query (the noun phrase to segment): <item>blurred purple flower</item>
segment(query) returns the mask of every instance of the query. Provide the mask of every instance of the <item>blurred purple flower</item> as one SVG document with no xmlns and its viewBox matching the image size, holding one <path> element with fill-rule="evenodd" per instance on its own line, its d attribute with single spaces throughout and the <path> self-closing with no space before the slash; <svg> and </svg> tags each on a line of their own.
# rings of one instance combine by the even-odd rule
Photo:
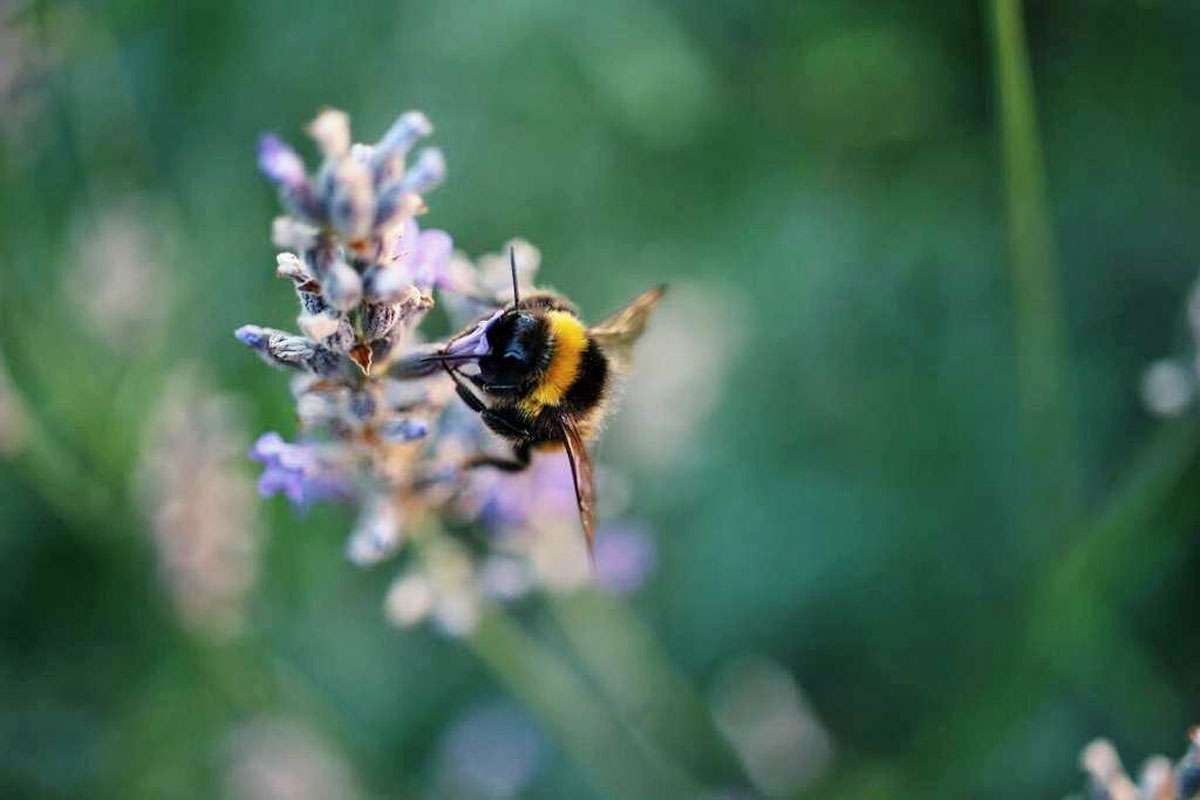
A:
<svg viewBox="0 0 1200 800">
<path fill-rule="evenodd" d="M 316 502 L 350 499 L 353 493 L 348 483 L 321 461 L 315 445 L 286 443 L 276 432 L 269 432 L 260 436 L 251 449 L 250 457 L 264 465 L 264 470 L 258 482 L 258 491 L 264 499 L 282 492 L 294 506 L 305 508 Z"/>
<path fill-rule="evenodd" d="M 1189 746 L 1184 756 L 1175 763 L 1165 756 L 1153 756 L 1145 761 L 1140 771 L 1139 779 L 1135 782 L 1123 765 L 1114 745 L 1108 739 L 1097 739 L 1086 746 L 1080 756 L 1080 765 L 1088 776 L 1090 797 L 1112 800 L 1193 800 L 1200 795 L 1200 727 L 1195 727 L 1189 733 Z"/>
<path fill-rule="evenodd" d="M 595 567 L 597 580 L 605 588 L 618 594 L 627 594 L 637 591 L 645 582 L 654 569 L 657 559 L 656 546 L 645 525 L 632 521 L 618 521 L 603 525 L 597 536 L 595 551 Z"/>
<path fill-rule="evenodd" d="M 244 630 L 246 604 L 257 577 L 261 535 L 252 480 L 242 471 L 238 456 L 244 449 L 241 415 L 232 399 L 216 392 L 189 367 L 182 367 L 171 375 L 150 421 L 138 471 L 139 492 L 156 547 L 160 576 L 184 625 L 215 640 L 226 640 Z"/>
<path fill-rule="evenodd" d="M 574 489 L 565 455 L 556 452 L 536 455 L 528 469 L 521 473 L 513 474 L 496 471 L 478 471 L 473 477 L 474 502 L 480 521 L 494 529 L 525 526 L 534 518 L 562 518 L 573 520 L 577 513 Z"/>
<path fill-rule="evenodd" d="M 492 702 L 472 709 L 457 719 L 445 734 L 439 746 L 438 762 L 440 783 L 450 796 L 497 799 L 517 797 L 532 782 L 542 760 L 544 745 L 541 735 L 530 720 L 517 709 L 503 702 Z"/>
<path fill-rule="evenodd" d="M 414 285 L 424 293 L 428 293 L 434 286 L 442 286 L 445 281 L 453 250 L 452 238 L 444 231 L 433 229 L 421 231 L 415 219 L 409 218 L 404 223 L 400 235 L 396 240 L 392 255 L 394 260 L 388 269 L 398 269 L 397 276 L 403 276 L 405 282 Z"/>
</svg>

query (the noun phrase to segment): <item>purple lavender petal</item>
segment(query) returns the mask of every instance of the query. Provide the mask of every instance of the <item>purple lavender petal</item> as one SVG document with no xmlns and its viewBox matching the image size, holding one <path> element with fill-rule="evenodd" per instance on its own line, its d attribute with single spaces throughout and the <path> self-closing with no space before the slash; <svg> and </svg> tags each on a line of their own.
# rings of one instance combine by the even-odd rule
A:
<svg viewBox="0 0 1200 800">
<path fill-rule="evenodd" d="M 264 465 L 264 470 L 258 481 L 258 492 L 265 498 L 283 493 L 295 507 L 305 508 L 317 502 L 349 499 L 353 494 L 348 482 L 321 462 L 313 445 L 287 443 L 276 432 L 268 432 L 259 437 L 250 451 L 250 457 Z"/>
<path fill-rule="evenodd" d="M 271 182 L 284 189 L 295 192 L 302 191 L 308 185 L 303 161 L 294 151 L 273 134 L 263 134 L 259 140 L 257 151 L 259 169 Z"/>
<path fill-rule="evenodd" d="M 577 516 L 577 505 L 569 466 L 561 452 L 536 456 L 529 469 L 519 475 L 480 472 L 475 487 L 481 493 L 478 507 L 480 519 L 485 526 L 500 531 L 510 527 L 523 527 L 535 519 L 568 520 L 573 524 Z"/>
<path fill-rule="evenodd" d="M 655 566 L 657 558 L 656 547 L 645 526 L 635 522 L 607 523 L 598 532 L 595 549 L 595 563 L 597 580 L 601 586 L 617 594 L 628 594 L 637 590 L 643 585 Z"/>
<path fill-rule="evenodd" d="M 404 191 L 422 194 L 436 187 L 445 180 L 446 172 L 446 166 L 444 156 L 438 148 L 427 148 L 418 155 L 416 162 L 409 167 L 400 183 Z"/>
<path fill-rule="evenodd" d="M 426 294 L 435 286 L 444 287 L 449 279 L 448 269 L 453 251 L 453 242 L 449 234 L 441 230 L 432 229 L 421 232 L 418 238 L 410 268 L 413 276 L 413 282 Z"/>
<path fill-rule="evenodd" d="M 402 442 L 412 441 L 426 436 L 428 432 L 428 425 L 423 421 L 404 418 L 391 421 L 383 425 L 380 432 L 383 437 L 391 441 Z"/>
<path fill-rule="evenodd" d="M 286 444 L 278 433 L 272 431 L 260 435 L 251 448 L 250 457 L 254 460 L 265 465 L 274 460 Z"/>
<path fill-rule="evenodd" d="M 420 235 L 420 229 L 416 220 L 410 217 L 404 220 L 400 227 L 399 233 L 394 240 L 391 253 L 392 259 L 391 268 L 402 268 L 407 275 L 411 270 L 411 265 L 415 257 Z"/>
<path fill-rule="evenodd" d="M 432 133 L 433 127 L 428 118 L 418 110 L 402 113 L 375 146 L 372 157 L 373 166 L 377 169 L 385 165 L 387 161 L 398 156 L 403 157 L 418 140 Z"/>
<path fill-rule="evenodd" d="M 243 344 L 253 349 L 260 351 L 264 350 L 266 346 L 267 338 L 266 332 L 261 327 L 253 325 L 244 325 L 235 330 L 234 335 L 237 340 Z"/>
</svg>

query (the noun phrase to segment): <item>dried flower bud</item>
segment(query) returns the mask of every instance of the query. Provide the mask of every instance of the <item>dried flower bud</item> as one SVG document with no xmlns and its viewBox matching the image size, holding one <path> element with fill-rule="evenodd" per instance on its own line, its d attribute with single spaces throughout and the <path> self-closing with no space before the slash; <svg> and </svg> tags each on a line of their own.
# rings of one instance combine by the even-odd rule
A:
<svg viewBox="0 0 1200 800">
<path fill-rule="evenodd" d="M 419 155 L 416 162 L 411 166 L 400 181 L 404 191 L 409 193 L 424 194 L 444 182 L 446 175 L 446 166 L 444 156 L 441 150 L 437 148 L 425 148 Z"/>
<path fill-rule="evenodd" d="M 306 337 L 315 341 L 321 341 L 338 334 L 343 327 L 350 328 L 345 320 L 330 309 L 319 313 L 303 313 L 297 317 L 297 325 Z"/>
<path fill-rule="evenodd" d="M 396 580 L 389 589 L 385 599 L 385 611 L 389 619 L 395 624 L 402 627 L 411 627 L 419 623 L 429 616 L 434 604 L 434 593 L 430 581 L 421 573 L 409 573 Z"/>
<path fill-rule="evenodd" d="M 406 269 L 398 266 L 374 267 L 364 277 L 364 293 L 371 304 L 385 304 L 389 305 L 404 302 L 420 295 L 419 289 L 413 285 L 412 277 Z"/>
<path fill-rule="evenodd" d="M 394 327 L 399 318 L 399 307 L 395 304 L 384 304 L 370 303 L 363 306 L 363 321 L 362 325 L 363 337 L 369 341 L 386 336 Z"/>
<path fill-rule="evenodd" d="M 315 246 L 319 232 L 315 227 L 289 216 L 284 215 L 275 218 L 272 224 L 271 240 L 275 246 L 299 253 L 303 252 Z"/>
<path fill-rule="evenodd" d="M 421 196 L 409 191 L 399 182 L 390 185 L 381 192 L 377 201 L 375 223 L 377 228 L 385 230 L 394 229 L 407 220 L 421 213 L 425 207 Z"/>
<path fill-rule="evenodd" d="M 373 154 L 373 168 L 381 172 L 386 171 L 391 163 L 403 158 L 418 140 L 432 134 L 433 127 L 426 115 L 418 111 L 410 111 L 403 114 L 398 118 L 375 146 Z"/>
<path fill-rule="evenodd" d="M 325 109 L 308 125 L 307 132 L 316 142 L 324 157 L 331 160 L 341 159 L 348 152 L 350 145 L 350 130 L 349 117 L 345 112 L 334 109 Z"/>
<path fill-rule="evenodd" d="M 322 277 L 322 291 L 325 298 L 334 308 L 340 311 L 348 311 L 358 305 L 362 298 L 363 288 L 361 276 L 346 261 L 338 259 L 332 263 Z"/>
<path fill-rule="evenodd" d="M 235 331 L 235 337 L 245 345 L 257 351 L 268 363 L 296 368 L 303 368 L 319 375 L 332 375 L 338 371 L 339 366 L 337 354 L 310 340 L 273 329 L 250 325 L 245 325 Z"/>
<path fill-rule="evenodd" d="M 277 255 L 276 259 L 277 263 L 276 273 L 278 277 L 289 279 L 298 285 L 303 285 L 314 278 L 303 261 L 293 253 L 285 252 Z"/>
<path fill-rule="evenodd" d="M 363 239 L 369 234 L 375 219 L 375 198 L 370 170 L 367 166 L 352 159 L 343 159 L 332 172 L 332 191 L 329 209 L 330 223 L 352 242 Z"/>
</svg>

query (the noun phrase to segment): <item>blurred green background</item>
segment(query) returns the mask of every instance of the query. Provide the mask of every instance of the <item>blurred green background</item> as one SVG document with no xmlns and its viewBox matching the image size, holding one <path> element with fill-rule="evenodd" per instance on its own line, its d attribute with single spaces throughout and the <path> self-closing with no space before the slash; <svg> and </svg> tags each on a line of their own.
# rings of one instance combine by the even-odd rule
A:
<svg viewBox="0 0 1200 800">
<path fill-rule="evenodd" d="M 1181 751 L 1186 726 L 1200 720 L 1200 645 L 1192 615 L 1200 599 L 1200 429 L 1191 421 L 1157 422 L 1141 408 L 1137 384 L 1152 359 L 1187 350 L 1186 294 L 1200 260 L 1200 14 L 1191 2 L 1032 3 L 1025 22 L 1049 202 L 1042 214 L 1035 142 L 1022 109 L 1020 39 L 998 37 L 991 4 L 928 2 L 601 3 L 293 3 L 5 2 L 0 37 L 0 355 L 9 378 L 0 394 L 0 786 L 3 797 L 321 796 L 239 790 L 238 763 L 263 742 L 308 767 L 369 797 L 472 796 L 447 784 L 447 731 L 471 709 L 504 696 L 500 682 L 458 641 L 389 627 L 380 609 L 393 569 L 358 570 L 341 557 L 351 512 L 334 506 L 299 517 L 279 499 L 209 509 L 263 531 L 239 634 L 209 635 L 179 617 L 154 533 L 162 525 L 163 481 L 177 491 L 210 462 L 168 476 L 152 449 L 167 397 L 184 416 L 214 402 L 230 430 L 215 459 L 250 480 L 241 452 L 260 430 L 295 431 L 285 380 L 236 345 L 230 331 L 246 321 L 291 329 L 295 297 L 272 275 L 274 193 L 255 171 L 254 139 L 268 129 L 305 146 L 302 126 L 325 104 L 350 111 L 359 140 L 374 140 L 400 111 L 419 107 L 433 120 L 450 169 L 424 220 L 476 255 L 520 234 L 543 249 L 542 279 L 574 297 L 593 320 L 658 280 L 679 288 L 599 457 L 631 476 L 632 507 L 658 534 L 659 570 L 632 605 L 684 680 L 714 703 L 746 657 L 796 681 L 819 758 L 775 793 L 798 797 L 1059 797 L 1081 785 L 1076 753 L 1093 735 L 1108 734 L 1132 757 Z M 599 797 L 548 729 L 537 769 L 518 797 Z M 996 64 L 1014 65 L 1009 114 L 1003 114 Z M 555 629 L 534 609 L 528 623 L 555 643 Z"/>
</svg>

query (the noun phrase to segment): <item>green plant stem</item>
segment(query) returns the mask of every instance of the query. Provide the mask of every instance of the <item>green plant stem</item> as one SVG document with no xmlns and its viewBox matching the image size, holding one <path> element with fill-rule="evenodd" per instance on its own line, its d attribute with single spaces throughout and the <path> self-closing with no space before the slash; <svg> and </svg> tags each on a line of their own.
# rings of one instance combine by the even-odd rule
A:
<svg viewBox="0 0 1200 800">
<path fill-rule="evenodd" d="M 746 779 L 733 751 L 716 729 L 706 708 L 685 677 L 674 667 L 654 636 L 619 598 L 592 589 L 553 597 L 548 605 L 586 672 L 594 680 L 626 724 L 650 746 L 657 747 L 692 774 L 712 785 L 746 784 Z"/>
<path fill-rule="evenodd" d="M 1127 476 L 1092 523 L 1063 538 L 1071 544 L 1057 557 L 1047 558 L 1043 571 L 1033 579 L 1024 605 L 1015 611 L 1021 622 L 1016 646 L 997 649 L 994 661 L 940 723 L 929 726 L 935 733 L 911 748 L 913 764 L 953 764 L 958 777 L 968 781 L 970 772 L 987 763 L 1029 717 L 1031 709 L 1066 690 L 1087 694 L 1107 681 L 1120 680 L 1121 690 L 1106 693 L 1120 701 L 1111 710 L 1118 718 L 1147 724 L 1178 706 L 1179 699 L 1156 666 L 1129 643 L 1114 607 L 1120 585 L 1139 585 L 1142 578 L 1136 574 L 1137 557 L 1154 515 L 1165 505 L 1195 461 L 1200 444 L 1200 422 L 1192 420 L 1164 425 L 1134 458 Z M 949 785 L 955 780 L 943 773 Z"/>
<path fill-rule="evenodd" d="M 525 632 L 519 625 L 499 611 L 489 611 L 466 643 L 507 688 L 554 736 L 602 796 L 610 798 L 692 798 L 700 795 L 699 787 L 675 765 L 640 746 L 610 708 L 600 700 L 581 677 L 561 658 Z"/>
<path fill-rule="evenodd" d="M 29 486 L 40 494 L 45 503 L 64 519 L 84 530 L 99 528 L 121 534 L 133 529 L 138 523 L 127 514 L 119 492 L 96 478 L 76 456 L 73 451 L 59 444 L 15 383 L 11 380 L 5 390 L 11 394 L 20 419 L 21 437 L 15 452 L 11 457 L 13 464 L 26 475 Z M 4 362 L 4 348 L 0 345 L 0 363 Z"/>
<path fill-rule="evenodd" d="M 1042 151 L 1035 108 L 1032 75 L 1026 43 L 1022 10 L 1020 0 L 991 0 L 992 38 L 1005 185 L 1022 433 L 1026 454 L 1032 466 L 1032 513 L 1027 521 L 1039 528 L 1045 521 L 1062 522 L 1076 512 L 1079 475 L 1074 428 L 1065 382 L 1066 342 L 1056 266 L 1055 245 L 1048 204 Z"/>
</svg>

